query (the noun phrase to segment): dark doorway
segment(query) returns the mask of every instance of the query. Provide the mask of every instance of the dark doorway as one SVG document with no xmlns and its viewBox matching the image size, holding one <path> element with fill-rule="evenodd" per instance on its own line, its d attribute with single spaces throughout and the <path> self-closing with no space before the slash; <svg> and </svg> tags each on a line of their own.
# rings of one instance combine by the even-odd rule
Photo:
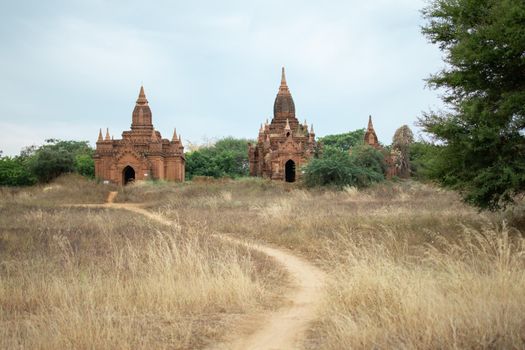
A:
<svg viewBox="0 0 525 350">
<path fill-rule="evenodd" d="M 134 169 L 130 166 L 126 166 L 123 170 L 123 184 L 125 185 L 131 182 L 135 181 L 135 173 Z"/>
<path fill-rule="evenodd" d="M 296 173 L 295 164 L 293 160 L 288 160 L 285 164 L 285 181 L 288 182 L 295 182 Z"/>
</svg>

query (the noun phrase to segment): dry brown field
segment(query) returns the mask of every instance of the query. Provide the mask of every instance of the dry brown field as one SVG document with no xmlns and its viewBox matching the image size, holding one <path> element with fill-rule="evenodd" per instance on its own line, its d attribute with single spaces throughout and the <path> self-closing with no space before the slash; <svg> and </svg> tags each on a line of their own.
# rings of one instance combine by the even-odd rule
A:
<svg viewBox="0 0 525 350">
<path fill-rule="evenodd" d="M 285 249 L 312 262 L 328 273 L 317 321 L 312 324 L 302 345 L 307 349 L 364 349 L 525 348 L 525 251 L 523 203 L 501 213 L 481 213 L 463 204 L 455 193 L 412 181 L 382 184 L 360 191 L 349 187 L 345 191 L 314 190 L 256 179 L 194 181 L 178 184 L 160 182 L 139 184 L 117 189 L 69 175 L 49 185 L 23 189 L 1 189 L 0 196 L 0 348 L 46 349 L 69 348 L 95 348 L 99 349 L 138 348 L 199 349 L 220 341 L 254 315 L 278 308 L 286 302 L 283 297 L 294 285 L 279 265 L 264 255 L 216 238 L 215 234 L 223 234 Z M 69 207 L 63 205 L 75 203 L 103 203 L 109 190 L 118 190 L 117 202 L 140 203 L 148 210 L 175 223 L 169 228 L 142 216 L 122 210 Z"/>
</svg>

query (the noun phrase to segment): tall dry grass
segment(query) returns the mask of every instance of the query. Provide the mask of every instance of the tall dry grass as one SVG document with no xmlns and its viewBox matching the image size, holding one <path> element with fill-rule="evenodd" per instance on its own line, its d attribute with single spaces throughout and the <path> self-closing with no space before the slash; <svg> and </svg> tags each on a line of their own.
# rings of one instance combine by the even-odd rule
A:
<svg viewBox="0 0 525 350">
<path fill-rule="evenodd" d="M 78 349 L 153 349 L 192 349 L 201 348 L 222 338 L 241 316 L 268 307 L 277 302 L 283 275 L 272 262 L 246 249 L 229 245 L 211 237 L 205 225 L 197 224 L 190 226 L 175 225 L 166 227 L 126 211 L 38 206 L 25 202 L 24 193 L 19 193 L 21 198 L 2 197 L 0 208 L 0 348 L 47 349 L 73 348 Z"/>
<path fill-rule="evenodd" d="M 331 275 L 319 321 L 312 327 L 306 347 L 314 349 L 389 348 L 423 349 L 436 348 L 525 348 L 525 247 L 520 219 L 524 215 L 519 206 L 505 213 L 481 213 L 463 204 L 454 193 L 413 182 L 380 185 L 364 191 L 349 188 L 342 192 L 324 191 L 309 191 L 258 180 L 244 179 L 239 182 L 201 185 L 193 184 L 171 189 L 172 193 L 159 202 L 151 203 L 151 207 L 166 216 L 195 222 L 199 216 L 205 217 L 212 230 L 270 242 L 296 251 L 323 267 Z M 129 189 L 136 200 L 140 198 L 140 189 Z M 149 196 L 159 189 L 149 188 Z M 511 227 L 503 223 L 510 218 Z"/>
<path fill-rule="evenodd" d="M 292 250 L 322 267 L 330 276 L 318 321 L 312 326 L 305 347 L 314 349 L 467 348 L 525 348 L 525 249 L 523 237 L 523 203 L 503 213 L 481 213 L 463 204 L 454 193 L 413 182 L 387 183 L 362 191 L 351 188 L 341 191 L 305 190 L 298 187 L 256 179 L 241 179 L 237 181 L 174 184 L 158 182 L 120 188 L 117 201 L 143 202 L 149 209 L 180 224 L 169 230 L 132 214 L 80 209 L 58 209 L 52 205 L 69 192 L 56 191 L 50 198 L 41 188 L 33 194 L 40 204 L 35 208 L 22 194 L 15 194 L 1 206 L 0 227 L 7 227 L 0 236 L 0 338 L 4 347 L 65 347 L 138 348 L 198 348 L 219 338 L 236 324 L 236 315 L 271 305 L 284 277 L 273 263 L 243 249 L 232 247 L 209 237 L 216 233 L 224 233 L 272 243 Z"/>
<path fill-rule="evenodd" d="M 421 349 L 469 348 L 522 349 L 525 344 L 525 240 L 517 235 L 512 235 L 507 227 L 494 227 L 487 224 L 481 231 L 466 228 L 453 242 L 436 236 L 437 243 L 420 246 L 418 254 L 406 254 L 407 243 L 394 232 L 384 229 L 380 239 L 367 237 L 353 231 L 341 231 L 338 243 L 343 256 L 333 256 L 326 262 L 335 266 L 322 312 L 322 317 L 316 328 L 318 335 L 326 339 L 323 349 L 373 348 L 385 349 L 394 348 Z"/>
</svg>

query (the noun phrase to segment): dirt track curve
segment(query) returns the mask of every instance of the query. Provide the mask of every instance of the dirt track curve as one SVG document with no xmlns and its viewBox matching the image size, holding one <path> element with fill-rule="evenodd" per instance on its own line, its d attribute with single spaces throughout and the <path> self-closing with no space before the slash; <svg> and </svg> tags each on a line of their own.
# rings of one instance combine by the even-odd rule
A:
<svg viewBox="0 0 525 350">
<path fill-rule="evenodd" d="M 284 350 L 301 349 L 305 338 L 305 334 L 310 324 L 316 317 L 316 313 L 319 303 L 322 299 L 322 289 L 326 276 L 324 272 L 307 261 L 281 249 L 259 244 L 245 242 L 225 235 L 220 235 L 216 237 L 236 244 L 240 244 L 261 252 L 275 259 L 293 278 L 295 285 L 290 294 L 285 296 L 289 301 L 285 307 L 261 316 L 262 322 L 255 331 L 250 334 L 230 334 L 232 340 L 224 343 L 211 346 L 210 349 L 219 350 Z M 107 203 L 96 205 L 78 205 L 84 207 L 102 207 L 128 210 L 143 215 L 166 225 L 171 225 L 170 221 L 161 216 L 146 210 L 135 204 L 113 203 L 117 192 L 110 192 Z"/>
</svg>

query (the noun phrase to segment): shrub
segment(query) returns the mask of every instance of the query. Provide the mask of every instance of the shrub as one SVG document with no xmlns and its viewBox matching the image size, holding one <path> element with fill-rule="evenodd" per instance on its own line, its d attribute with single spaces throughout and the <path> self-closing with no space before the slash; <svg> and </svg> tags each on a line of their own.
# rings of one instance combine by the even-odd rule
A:
<svg viewBox="0 0 525 350">
<path fill-rule="evenodd" d="M 85 176 L 92 177 L 94 174 L 94 163 L 92 159 L 92 155 L 93 151 L 86 141 L 62 141 L 54 139 L 48 139 L 46 144 L 36 149 L 33 148 L 27 155 L 31 171 L 40 182 L 48 182 L 62 174 L 66 173 L 77 172 Z"/>
<path fill-rule="evenodd" d="M 94 178 L 95 170 L 94 165 L 94 161 L 92 156 L 88 154 L 80 154 L 75 157 L 74 166 L 75 171 L 81 175 L 91 178 Z"/>
<path fill-rule="evenodd" d="M 329 135 L 319 138 L 319 142 L 323 144 L 326 147 L 333 147 L 338 149 L 342 151 L 347 151 L 351 148 L 355 146 L 362 145 L 363 143 L 365 133 L 365 129 L 357 129 L 359 130 L 352 131 L 345 133 L 339 134 Z"/>
<path fill-rule="evenodd" d="M 366 187 L 375 182 L 379 182 L 384 180 L 384 171 L 386 167 L 383 155 L 378 151 L 369 146 L 359 146 L 352 150 L 352 154 L 340 150 L 336 148 L 330 147 L 325 148 L 323 158 L 318 158 L 312 159 L 304 169 L 304 182 L 308 187 L 323 186 L 334 186 L 340 188 L 347 186 Z"/>
<path fill-rule="evenodd" d="M 30 171 L 27 165 L 26 160 L 22 157 L 0 157 L 0 186 L 26 186 L 34 184 L 36 181 L 36 179 Z"/>
<path fill-rule="evenodd" d="M 186 178 L 191 179 L 195 176 L 210 176 L 215 178 L 224 177 L 230 177 L 234 178 L 248 175 L 249 168 L 248 153 L 248 144 L 249 140 L 228 137 L 218 141 L 213 145 L 201 148 L 193 151 L 186 154 Z"/>
</svg>

